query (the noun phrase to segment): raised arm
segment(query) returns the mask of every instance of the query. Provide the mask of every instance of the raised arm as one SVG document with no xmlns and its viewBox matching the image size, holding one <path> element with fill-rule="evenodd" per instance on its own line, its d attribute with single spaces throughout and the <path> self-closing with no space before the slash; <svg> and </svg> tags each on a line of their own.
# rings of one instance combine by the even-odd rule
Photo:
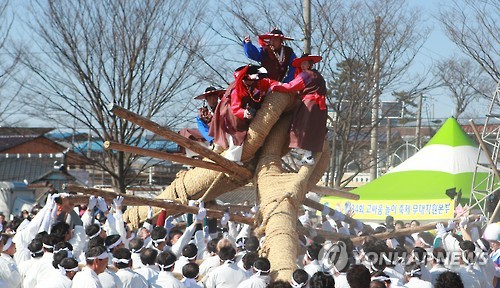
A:
<svg viewBox="0 0 500 288">
<path fill-rule="evenodd" d="M 254 45 L 253 45 L 248 36 L 244 38 L 243 44 L 244 52 L 247 57 L 248 58 L 255 61 L 260 62 L 261 62 L 262 58 L 261 51 L 262 53 L 262 48 L 258 48 Z"/>
<path fill-rule="evenodd" d="M 305 87 L 305 83 L 304 79 L 300 73 L 295 79 L 288 83 L 282 83 L 271 85 L 271 90 L 273 91 L 282 92 L 286 93 L 299 91 L 304 89 Z"/>
</svg>

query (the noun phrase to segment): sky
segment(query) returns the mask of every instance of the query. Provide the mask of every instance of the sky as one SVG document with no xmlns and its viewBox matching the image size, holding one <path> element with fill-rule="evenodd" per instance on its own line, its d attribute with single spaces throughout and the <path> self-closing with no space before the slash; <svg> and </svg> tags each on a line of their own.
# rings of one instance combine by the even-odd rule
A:
<svg viewBox="0 0 500 288">
<path fill-rule="evenodd" d="M 427 23 L 432 29 L 429 37 L 415 59 L 411 69 L 411 73 L 422 73 L 438 61 L 452 56 L 461 54 L 457 47 L 448 39 L 441 29 L 438 23 L 434 17 L 442 6 L 450 2 L 446 0 L 405 0 L 408 5 L 420 8 Z M 453 114 L 453 104 L 448 96 L 446 96 L 446 91 L 441 89 L 437 89 L 424 95 L 422 115 L 423 119 L 433 119 L 438 118 L 443 120 L 449 117 Z M 480 116 L 486 114 L 489 103 L 476 103 L 474 107 L 470 107 L 473 114 Z M 29 125 L 38 126 L 36 122 L 32 124 L 30 121 Z M 19 2 L 24 3 L 30 2 L 25 0 Z"/>
<path fill-rule="evenodd" d="M 443 6 L 449 4 L 449 0 L 406 0 L 410 5 L 420 7 L 423 11 L 425 17 L 428 17 L 428 23 L 432 30 L 427 40 L 414 61 L 413 70 L 417 71 L 421 71 L 440 60 L 455 56 L 461 57 L 463 54 L 455 44 L 449 40 L 434 17 Z M 446 96 L 446 92 L 442 89 L 436 89 L 424 95 L 423 106 L 423 110 L 422 114 L 423 118 L 438 118 L 444 121 L 447 118 L 453 115 L 454 106 L 450 98 Z M 474 103 L 470 106 L 469 112 L 481 118 L 486 114 L 490 102 L 485 100 Z M 496 88 L 493 86 L 492 91 Z"/>
</svg>

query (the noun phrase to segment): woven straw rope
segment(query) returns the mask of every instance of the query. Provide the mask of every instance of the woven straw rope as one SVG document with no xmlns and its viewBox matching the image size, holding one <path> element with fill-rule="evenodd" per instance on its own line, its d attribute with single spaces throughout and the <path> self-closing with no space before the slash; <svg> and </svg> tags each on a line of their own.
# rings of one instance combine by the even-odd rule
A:
<svg viewBox="0 0 500 288">
<path fill-rule="evenodd" d="M 190 199 L 198 199 L 202 196 L 205 201 L 210 201 L 223 194 L 246 184 L 246 183 L 229 178 L 226 176 L 218 178 L 219 172 L 209 170 L 198 167 L 177 175 L 177 177 L 157 198 L 163 199 L 178 200 L 185 203 Z M 271 128 L 278 120 L 283 112 L 292 108 L 294 98 L 288 94 L 275 92 L 271 92 L 264 100 L 261 107 L 257 112 L 256 116 L 252 121 L 245 141 L 243 147 L 242 160 L 245 162 L 253 158 L 270 132 Z M 149 209 L 148 207 L 133 207 L 125 212 L 124 218 L 132 229 L 137 229 L 142 221 L 146 220 Z M 161 209 L 153 208 L 153 214 L 155 218 L 161 211 Z M 209 194 L 205 192 L 210 188 Z"/>
</svg>

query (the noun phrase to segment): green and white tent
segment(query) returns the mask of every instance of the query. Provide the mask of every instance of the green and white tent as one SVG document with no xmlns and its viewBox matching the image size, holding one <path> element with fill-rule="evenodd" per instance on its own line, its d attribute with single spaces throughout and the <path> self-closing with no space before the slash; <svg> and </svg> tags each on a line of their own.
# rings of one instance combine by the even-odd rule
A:
<svg viewBox="0 0 500 288">
<path fill-rule="evenodd" d="M 445 194 L 448 189 L 455 189 L 462 192 L 462 203 L 467 202 L 470 196 L 473 177 L 477 162 L 478 148 L 474 141 L 465 133 L 454 118 L 449 118 L 442 126 L 431 140 L 417 153 L 384 175 L 373 181 L 350 192 L 360 195 L 360 201 L 352 202 L 348 206 L 354 205 L 355 212 L 362 218 L 367 215 L 366 219 L 382 219 L 387 215 L 400 215 L 399 219 L 414 219 L 420 215 L 425 219 L 431 219 L 448 218 L 453 216 L 453 201 Z M 333 197 L 324 197 L 322 202 L 327 202 L 337 208 L 342 204 Z M 478 176 L 483 178 L 487 176 L 486 171 Z M 481 159 L 481 163 L 486 163 L 487 159 Z"/>
</svg>

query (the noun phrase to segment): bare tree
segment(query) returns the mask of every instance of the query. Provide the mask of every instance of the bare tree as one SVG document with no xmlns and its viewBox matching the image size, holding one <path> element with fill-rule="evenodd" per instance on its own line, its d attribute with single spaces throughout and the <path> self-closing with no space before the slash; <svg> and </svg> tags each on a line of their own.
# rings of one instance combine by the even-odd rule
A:
<svg viewBox="0 0 500 288">
<path fill-rule="evenodd" d="M 381 43 L 380 50 L 380 83 L 379 88 L 381 93 L 391 93 L 403 86 L 410 90 L 418 91 L 429 89 L 430 84 L 423 75 L 417 77 L 408 75 L 408 69 L 428 35 L 428 30 L 423 25 L 419 11 L 409 9 L 403 1 L 393 0 L 367 2 L 362 1 L 313 1 L 319 21 L 313 25 L 313 46 L 317 47 L 318 53 L 324 57 L 321 68 L 327 78 L 331 79 L 329 102 L 334 111 L 341 107 L 342 103 L 348 103 L 349 111 L 354 113 L 334 113 L 332 131 L 336 140 L 332 144 L 332 159 L 330 167 L 330 175 L 335 175 L 334 179 L 330 179 L 330 186 L 342 187 L 348 184 L 358 172 L 367 170 L 374 164 L 364 160 L 368 156 L 361 152 L 368 150 L 368 144 L 372 126 L 369 120 L 371 116 L 371 103 L 374 81 L 374 44 L 376 36 Z M 375 19 L 378 15 L 381 19 L 380 35 L 375 35 Z M 342 92 L 342 85 L 347 85 L 349 93 Z M 347 171 L 352 172 L 349 177 L 343 177 Z M 380 115 L 380 122 L 386 115 Z"/>
<path fill-rule="evenodd" d="M 424 77 L 407 76 L 408 69 L 427 37 L 429 30 L 424 27 L 422 17 L 418 10 L 409 8 L 405 2 L 400 0 L 366 1 L 312 0 L 312 53 L 321 55 L 323 59 L 318 65 L 318 69 L 329 83 L 331 92 L 328 96 L 329 106 L 334 112 L 338 112 L 342 105 L 349 108 L 339 113 L 333 113 L 332 129 L 335 135 L 336 143 L 332 145 L 331 175 L 335 175 L 335 182 L 331 185 L 339 187 L 347 184 L 351 179 L 342 182 L 343 174 L 361 147 L 366 144 L 365 136 L 370 134 L 371 127 L 361 117 L 369 117 L 371 107 L 369 103 L 373 85 L 374 42 L 375 34 L 375 17 L 380 15 L 382 22 L 380 40 L 382 44 L 380 52 L 380 90 L 390 94 L 396 89 L 402 90 L 399 86 L 404 85 L 407 90 L 423 90 L 430 85 Z M 280 27 L 286 34 L 299 40 L 303 39 L 305 23 L 303 17 L 303 1 L 276 2 L 261 0 L 235 0 L 220 10 L 226 12 L 220 17 L 227 20 L 223 23 L 224 31 L 231 31 L 225 36 L 241 46 L 242 37 L 250 33 L 254 36 L 268 31 L 273 27 Z M 302 49 L 302 43 L 298 41 L 289 42 L 299 57 Z M 340 80 L 338 75 L 350 75 L 356 78 Z M 354 94 L 344 93 L 344 89 L 357 89 Z M 365 165 L 360 165 L 358 172 L 370 168 Z M 353 141 L 360 141 L 356 145 Z"/>
<path fill-rule="evenodd" d="M 442 25 L 449 39 L 455 43 L 464 53 L 480 65 L 492 79 L 497 83 L 500 79 L 500 73 L 496 65 L 499 59 L 500 51 L 500 26 L 498 22 L 498 15 L 500 15 L 500 2 L 493 0 L 467 1 L 454 0 L 449 2 L 448 6 L 440 11 L 438 18 Z"/>
<path fill-rule="evenodd" d="M 191 95 L 186 91 L 196 84 L 197 61 L 203 52 L 204 34 L 199 24 L 205 11 L 197 1 L 126 1 L 122 0 L 104 1 L 77 0 L 73 1 L 47 1 L 37 0 L 33 9 L 34 22 L 30 26 L 37 37 L 34 41 L 44 53 L 33 53 L 25 51 L 22 64 L 32 73 L 27 99 L 37 99 L 27 103 L 44 117 L 64 127 L 72 127 L 75 120 L 78 127 L 87 129 L 101 141 L 109 140 L 136 146 L 142 143 L 144 130 L 110 114 L 105 107 L 111 102 L 172 128 L 185 121 L 186 107 Z M 113 186 L 124 192 L 128 183 L 132 164 L 135 159 L 134 155 L 106 150 L 99 159 L 90 160 L 112 176 Z"/>
<path fill-rule="evenodd" d="M 454 117 L 458 119 L 471 103 L 477 99 L 490 97 L 489 93 L 493 85 L 491 80 L 486 74 L 484 69 L 471 60 L 464 58 L 461 59 L 454 57 L 449 59 L 439 62 L 437 66 L 436 73 L 437 77 L 439 77 L 441 84 L 451 95 L 451 97 L 455 105 Z"/>
<path fill-rule="evenodd" d="M 19 103 L 16 99 L 20 90 L 15 88 L 11 85 L 13 75 L 15 75 L 16 69 L 15 69 L 19 61 L 19 55 L 11 51 L 8 46 L 9 42 L 9 35 L 11 32 L 12 26 L 14 22 L 14 17 L 10 10 L 10 1 L 7 0 L 0 2 L 0 61 L 0 125 L 4 124 L 8 124 L 8 120 L 19 107 Z"/>
</svg>

